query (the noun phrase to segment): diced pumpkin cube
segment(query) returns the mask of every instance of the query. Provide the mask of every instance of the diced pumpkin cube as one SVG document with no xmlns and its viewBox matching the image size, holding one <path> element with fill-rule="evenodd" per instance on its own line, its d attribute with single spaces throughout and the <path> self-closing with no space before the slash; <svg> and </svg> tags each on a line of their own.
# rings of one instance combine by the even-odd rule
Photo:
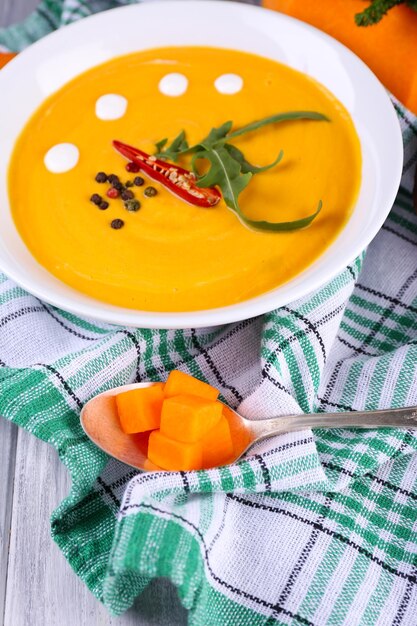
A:
<svg viewBox="0 0 417 626">
<path fill-rule="evenodd" d="M 148 455 L 149 460 L 154 464 L 166 470 L 177 471 L 184 471 L 197 469 L 201 469 L 202 465 L 202 447 L 200 442 L 190 443 L 179 442 L 167 437 L 158 430 L 156 430 L 151 433 L 149 440 Z"/>
<path fill-rule="evenodd" d="M 162 407 L 160 429 L 163 434 L 178 441 L 185 442 L 195 442 L 199 440 L 218 423 L 222 415 L 223 405 L 219 402 L 191 395 L 179 395 L 164 400 Z"/>
<path fill-rule="evenodd" d="M 232 459 L 234 450 L 228 420 L 223 414 L 220 420 L 205 436 L 202 440 L 203 464 L 203 468 L 208 469 L 206 468 L 216 467 L 228 463 Z"/>
<path fill-rule="evenodd" d="M 164 399 L 163 388 L 158 384 L 147 387 L 135 389 L 121 393 L 116 396 L 116 403 L 121 426 L 124 432 L 128 434 L 143 432 L 159 428 L 162 404 Z"/>
<path fill-rule="evenodd" d="M 147 457 L 143 463 L 143 469 L 149 472 L 155 472 L 164 471 L 163 469 L 155 464 L 148 458 Z"/>
<path fill-rule="evenodd" d="M 220 392 L 210 385 L 178 370 L 171 371 L 165 384 L 164 391 L 165 396 L 169 398 L 174 396 L 186 394 L 198 396 L 210 400 L 216 400 Z"/>
</svg>

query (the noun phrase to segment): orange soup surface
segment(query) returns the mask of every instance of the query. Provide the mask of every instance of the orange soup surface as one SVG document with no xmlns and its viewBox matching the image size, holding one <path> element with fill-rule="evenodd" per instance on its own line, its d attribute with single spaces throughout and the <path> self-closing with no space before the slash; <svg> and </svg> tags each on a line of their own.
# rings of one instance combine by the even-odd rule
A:
<svg viewBox="0 0 417 626">
<path fill-rule="evenodd" d="M 277 62 L 238 51 L 199 47 L 174 47 L 143 51 L 119 57 L 81 74 L 47 99 L 28 122 L 17 143 L 10 165 L 9 191 L 14 219 L 22 238 L 39 263 L 66 284 L 98 300 L 133 309 L 176 312 L 208 309 L 237 303 L 275 288 L 307 268 L 333 241 L 349 218 L 360 184 L 361 157 L 359 141 L 350 116 L 340 102 L 318 82 Z M 270 115 L 291 110 L 313 110 L 327 115 L 331 121 L 291 121 L 269 126 L 232 141 L 252 164 L 264 165 L 273 161 L 282 148 L 285 156 L 277 167 L 255 176 L 238 199 L 243 212 L 252 219 L 278 222 L 300 219 L 312 214 L 321 198 L 323 210 L 308 228 L 292 232 L 263 232 L 247 229 L 222 200 L 213 208 L 200 208 L 186 203 L 143 175 L 146 185 L 130 187 L 141 206 L 137 212 L 126 211 L 122 200 L 106 198 L 107 185 L 94 181 L 98 171 L 116 174 L 123 183 L 136 177 L 125 170 L 126 161 L 111 147 L 114 138 L 153 154 L 156 142 L 166 137 L 171 140 L 184 128 L 190 145 L 198 142 L 214 128 L 231 119 L 235 128 Z M 53 173 L 45 164 L 45 156 L 51 148 L 61 143 L 74 145 L 78 151 L 77 164 L 65 172 Z M 96 112 L 97 101 L 108 93 L 124 97 L 127 107 L 118 119 L 100 119 Z M 168 95 L 160 91 L 160 81 L 173 72 L 185 76 L 185 91 L 180 95 Z M 218 77 L 231 73 L 241 78 L 241 88 L 235 93 L 222 93 L 215 87 Z M 104 211 L 88 200 L 94 192 L 110 204 Z M 143 191 L 150 184 L 158 191 L 155 197 L 145 197 Z M 109 225 L 116 219 L 124 221 L 123 228 L 115 229 Z M 190 157 L 185 157 L 179 164 L 190 169 Z"/>
</svg>

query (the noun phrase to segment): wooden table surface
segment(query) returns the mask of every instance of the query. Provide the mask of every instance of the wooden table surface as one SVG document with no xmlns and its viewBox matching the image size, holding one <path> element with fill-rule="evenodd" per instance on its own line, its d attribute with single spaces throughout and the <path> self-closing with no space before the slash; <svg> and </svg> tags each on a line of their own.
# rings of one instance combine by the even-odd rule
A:
<svg viewBox="0 0 417 626">
<path fill-rule="evenodd" d="M 51 537 L 49 519 L 52 512 L 68 493 L 70 488 L 69 476 L 52 448 L 22 430 L 0 418 L 0 623 L 4 626 L 129 626 L 136 624 L 147 626 L 181 626 L 187 623 L 186 613 L 179 603 L 175 588 L 169 581 L 160 580 L 152 582 L 131 610 L 117 618 L 111 617 L 73 572 Z M 37 0 L 0 0 L 0 27 L 16 22 L 26 16 L 37 5 Z M 166 607 L 166 614 L 162 616 L 159 609 L 161 605 Z M 257 0 L 242 0 L 255 4 Z"/>
</svg>

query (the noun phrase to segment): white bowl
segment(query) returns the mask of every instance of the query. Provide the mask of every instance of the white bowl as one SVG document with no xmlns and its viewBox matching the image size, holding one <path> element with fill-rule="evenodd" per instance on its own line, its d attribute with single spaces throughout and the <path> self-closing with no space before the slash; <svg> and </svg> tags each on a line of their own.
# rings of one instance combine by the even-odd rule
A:
<svg viewBox="0 0 417 626">
<path fill-rule="evenodd" d="M 0 72 L 0 117 L 2 126 L 0 140 L 0 268 L 17 283 L 41 299 L 74 313 L 117 324 L 153 328 L 180 328 L 216 325 L 252 317 L 288 303 L 314 290 L 337 274 L 367 246 L 381 227 L 394 201 L 401 177 L 403 154 L 402 138 L 397 117 L 384 88 L 366 65 L 344 46 L 320 31 L 295 19 L 260 8 L 231 2 L 169 0 L 128 6 L 101 13 L 52 33 L 23 52 Z M 352 215 L 346 226 L 329 248 L 307 269 L 282 286 L 240 304 L 204 311 L 174 313 L 144 312 L 105 304 L 80 293 L 61 282 L 44 269 L 33 257 L 18 234 L 11 215 L 7 191 L 7 168 L 16 138 L 27 120 L 44 99 L 78 74 L 115 56 L 138 50 L 166 45 L 202 45 L 229 48 L 255 53 L 282 62 L 315 78 L 328 88 L 344 105 L 351 115 L 360 138 L 363 160 L 361 189 Z"/>
</svg>

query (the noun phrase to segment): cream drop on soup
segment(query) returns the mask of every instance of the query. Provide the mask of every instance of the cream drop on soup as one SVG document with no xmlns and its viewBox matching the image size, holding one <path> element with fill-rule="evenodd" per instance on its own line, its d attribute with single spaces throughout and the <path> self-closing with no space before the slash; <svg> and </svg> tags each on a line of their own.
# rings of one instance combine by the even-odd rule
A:
<svg viewBox="0 0 417 626">
<path fill-rule="evenodd" d="M 199 47 L 173 47 L 143 51 L 119 57 L 81 74 L 47 99 L 33 115 L 19 137 L 9 167 L 9 193 L 14 220 L 24 242 L 38 262 L 64 283 L 98 300 L 123 307 L 148 311 L 175 312 L 209 309 L 234 304 L 276 288 L 307 268 L 335 239 L 350 216 L 360 185 L 361 159 L 359 139 L 347 110 L 326 88 L 304 74 L 266 58 L 238 51 Z M 200 141 L 213 129 L 231 119 L 234 130 L 259 119 L 285 111 L 318 111 L 330 121 L 292 120 L 270 125 L 232 140 L 250 163 L 261 166 L 272 162 L 283 149 L 283 158 L 275 167 L 254 176 L 239 197 L 240 208 L 248 219 L 278 222 L 300 220 L 313 213 L 321 199 L 322 210 L 308 227 L 288 232 L 258 231 L 245 225 L 223 200 L 207 209 L 186 202 L 143 173 L 126 171 L 127 162 L 111 145 L 116 139 L 153 155 L 156 142 L 167 137 L 170 142 L 184 129 L 190 146 Z M 123 188 L 107 195 L 111 183 L 95 181 L 98 171 L 117 176 Z M 184 154 L 178 163 L 182 168 L 191 169 L 191 155 Z"/>
</svg>

